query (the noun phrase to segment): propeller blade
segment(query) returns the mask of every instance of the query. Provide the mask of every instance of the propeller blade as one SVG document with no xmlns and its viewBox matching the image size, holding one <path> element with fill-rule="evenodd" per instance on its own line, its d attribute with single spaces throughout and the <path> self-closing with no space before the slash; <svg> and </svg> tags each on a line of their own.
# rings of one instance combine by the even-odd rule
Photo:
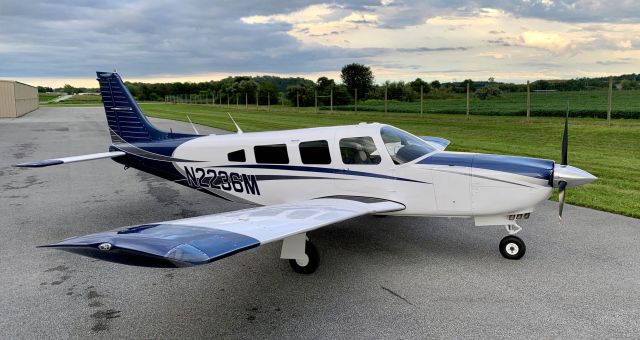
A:
<svg viewBox="0 0 640 340">
<path fill-rule="evenodd" d="M 567 185 L 567 181 L 561 181 L 558 183 L 559 197 L 559 218 L 560 222 L 562 222 L 563 208 L 566 195 L 565 196 L 566 191 L 565 190 Z"/>
<path fill-rule="evenodd" d="M 569 108 L 567 103 L 567 110 L 565 120 L 564 130 L 562 142 L 562 158 L 561 165 L 567 165 L 568 163 L 568 155 L 567 157 L 568 149 L 568 126 Z"/>
</svg>

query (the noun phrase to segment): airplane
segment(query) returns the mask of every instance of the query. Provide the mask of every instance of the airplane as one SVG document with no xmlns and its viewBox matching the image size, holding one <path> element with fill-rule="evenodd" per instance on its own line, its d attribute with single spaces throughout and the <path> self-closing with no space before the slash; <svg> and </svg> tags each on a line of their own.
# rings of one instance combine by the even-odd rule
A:
<svg viewBox="0 0 640 340">
<path fill-rule="evenodd" d="M 96 72 L 112 142 L 107 152 L 18 164 L 17 167 L 42 167 L 109 158 L 122 165 L 140 170 L 225 200 L 253 204 L 251 208 L 229 212 L 132 226 L 110 231 L 71 238 L 45 246 L 117 263 L 156 267 L 183 267 L 209 263 L 270 242 L 282 241 L 280 258 L 288 260 L 295 273 L 312 274 L 320 264 L 319 252 L 307 236 L 307 232 L 332 224 L 365 215 L 473 218 L 476 226 L 506 226 L 507 235 L 499 242 L 499 251 L 504 258 L 514 260 L 522 258 L 526 250 L 525 242 L 515 234 L 522 230 L 517 221 L 529 218 L 537 204 L 550 198 L 554 187 L 559 189 L 559 217 L 562 218 L 566 189 L 592 182 L 598 178 L 587 172 L 567 164 L 568 138 L 568 113 L 565 119 L 561 163 L 557 164 L 552 160 L 513 156 L 445 151 L 450 141 L 436 137 L 419 137 L 390 125 L 375 123 L 264 132 L 244 133 L 235 122 L 237 133 L 216 135 L 193 134 L 162 131 L 150 123 L 116 71 Z"/>
</svg>

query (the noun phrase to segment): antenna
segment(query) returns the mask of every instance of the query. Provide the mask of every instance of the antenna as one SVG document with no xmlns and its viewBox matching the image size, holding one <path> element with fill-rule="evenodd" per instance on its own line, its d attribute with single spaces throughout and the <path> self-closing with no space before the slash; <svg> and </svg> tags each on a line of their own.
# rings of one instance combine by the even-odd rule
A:
<svg viewBox="0 0 640 340">
<path fill-rule="evenodd" d="M 200 135 L 200 134 L 193 123 L 188 115 L 186 115 L 187 118 L 192 127 L 196 134 L 196 135 Z"/>
<path fill-rule="evenodd" d="M 235 126 L 237 130 L 238 135 L 243 133 L 243 131 L 235 121 L 232 116 L 231 116 L 229 112 L 227 112 L 228 115 L 232 121 Z"/>
</svg>

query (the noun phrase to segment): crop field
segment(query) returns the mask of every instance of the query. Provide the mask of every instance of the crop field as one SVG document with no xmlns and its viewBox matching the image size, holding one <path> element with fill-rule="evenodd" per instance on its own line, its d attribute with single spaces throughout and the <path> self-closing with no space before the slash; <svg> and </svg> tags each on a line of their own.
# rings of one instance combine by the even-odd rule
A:
<svg viewBox="0 0 640 340">
<path fill-rule="evenodd" d="M 539 92 L 531 92 L 531 116 L 563 116 L 567 109 L 567 103 L 572 115 L 578 117 L 606 117 L 608 95 L 606 90 L 595 90 L 591 91 Z M 526 115 L 526 92 L 515 92 L 513 93 L 505 93 L 500 97 L 496 97 L 484 100 L 480 100 L 472 94 L 470 98 L 470 113 L 474 115 Z M 612 95 L 612 114 L 614 118 L 640 118 L 640 91 L 616 91 Z M 425 97 L 423 110 L 427 113 L 437 113 L 462 114 L 466 113 L 466 94 L 454 94 L 449 98 L 435 98 Z M 411 102 L 388 101 L 387 112 L 397 112 L 420 113 L 420 101 Z M 384 112 L 384 100 L 368 100 L 358 103 L 358 111 L 373 111 Z M 334 107 L 334 109 L 341 110 L 354 111 L 353 105 Z M 322 109 L 328 109 L 325 102 Z"/>
<path fill-rule="evenodd" d="M 246 110 L 242 105 L 240 109 L 205 105 L 141 103 L 145 114 L 154 117 L 185 121 L 187 113 L 194 123 L 230 130 L 235 130 L 226 113 L 230 112 L 244 131 L 257 131 L 351 124 L 362 122 L 376 122 L 392 124 L 418 135 L 428 135 L 446 138 L 452 142 L 447 150 L 519 155 L 560 160 L 563 119 L 552 117 L 534 117 L 529 123 L 521 117 L 505 116 L 471 116 L 468 121 L 461 115 L 428 113 L 422 116 L 411 113 L 353 112 L 314 113 L 313 109 L 305 109 L 298 112 L 289 109 L 285 111 L 276 106 L 269 112 L 263 107 L 258 110 L 251 106 Z M 586 170 L 600 178 L 591 185 L 568 189 L 567 202 L 573 204 L 640 218 L 640 129 L 640 120 L 615 120 L 610 128 L 604 119 L 574 118 L 570 121 L 569 163 Z"/>
</svg>

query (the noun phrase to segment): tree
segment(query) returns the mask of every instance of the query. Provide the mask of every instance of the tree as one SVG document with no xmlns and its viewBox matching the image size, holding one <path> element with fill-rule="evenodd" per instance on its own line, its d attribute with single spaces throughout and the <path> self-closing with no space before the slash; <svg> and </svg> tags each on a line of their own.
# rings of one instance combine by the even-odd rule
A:
<svg viewBox="0 0 640 340">
<path fill-rule="evenodd" d="M 435 81 L 432 81 L 430 85 L 431 85 L 431 87 L 435 89 L 440 89 L 441 87 L 441 83 L 437 80 L 433 80 Z"/>
<path fill-rule="evenodd" d="M 356 63 L 352 63 L 344 66 L 341 71 L 341 78 L 344 84 L 346 84 L 348 90 L 350 94 L 354 93 L 355 89 L 358 89 L 359 93 L 359 97 L 365 97 L 373 85 L 374 77 L 371 69 L 367 66 L 360 64 Z"/>
<path fill-rule="evenodd" d="M 475 91 L 476 87 L 474 82 L 471 79 L 467 79 L 463 81 L 462 84 L 464 86 L 464 90 L 466 93 L 466 87 L 468 83 L 470 91 Z M 493 83 L 492 79 L 494 78 L 489 78 L 489 83 Z"/>
<path fill-rule="evenodd" d="M 268 99 L 270 104 L 278 104 L 278 91 L 276 86 L 272 81 L 267 81 L 259 85 L 259 99 L 260 103 L 267 103 Z"/>
<path fill-rule="evenodd" d="M 76 89 L 72 86 L 68 84 L 65 84 L 63 87 L 63 91 L 68 94 L 74 94 L 76 91 Z"/>
<path fill-rule="evenodd" d="M 427 94 L 430 90 L 431 89 L 428 83 L 420 78 L 416 78 L 415 80 L 409 83 L 412 89 L 419 95 L 422 87 L 424 94 Z"/>
<path fill-rule="evenodd" d="M 335 81 L 326 77 L 319 77 L 316 83 L 317 89 L 319 95 L 327 95 L 330 93 L 330 89 L 336 86 Z"/>
</svg>

